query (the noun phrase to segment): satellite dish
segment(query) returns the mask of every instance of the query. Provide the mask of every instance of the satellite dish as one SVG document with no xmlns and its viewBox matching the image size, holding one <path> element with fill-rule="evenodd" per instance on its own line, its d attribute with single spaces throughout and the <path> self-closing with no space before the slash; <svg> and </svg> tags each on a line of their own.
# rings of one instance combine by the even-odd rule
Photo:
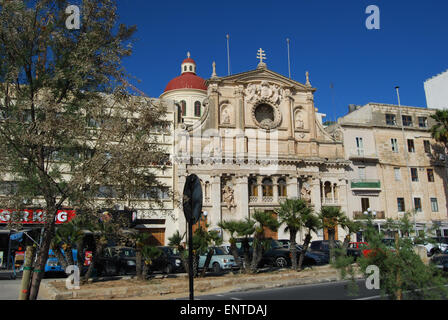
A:
<svg viewBox="0 0 448 320">
<path fill-rule="evenodd" d="M 184 214 L 186 219 L 189 223 L 194 224 L 199 221 L 202 211 L 202 198 L 203 200 L 202 190 L 199 178 L 194 174 L 192 174 L 187 177 L 183 193 L 183 206 Z"/>
</svg>

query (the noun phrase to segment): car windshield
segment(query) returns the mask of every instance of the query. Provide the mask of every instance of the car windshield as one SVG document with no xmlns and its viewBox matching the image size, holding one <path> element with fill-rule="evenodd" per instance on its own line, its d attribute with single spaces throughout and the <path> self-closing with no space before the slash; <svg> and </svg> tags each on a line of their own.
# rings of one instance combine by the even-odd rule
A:
<svg viewBox="0 0 448 320">
<path fill-rule="evenodd" d="M 271 243 L 271 248 L 274 248 L 283 247 L 283 245 L 280 241 L 274 240 L 272 240 Z"/>
<path fill-rule="evenodd" d="M 227 255 L 227 253 L 224 249 L 220 247 L 216 247 L 215 250 L 215 255 Z"/>
<path fill-rule="evenodd" d="M 135 256 L 135 251 L 131 249 L 121 249 L 120 252 L 120 256 L 123 257 L 135 257 L 136 255 Z"/>
</svg>

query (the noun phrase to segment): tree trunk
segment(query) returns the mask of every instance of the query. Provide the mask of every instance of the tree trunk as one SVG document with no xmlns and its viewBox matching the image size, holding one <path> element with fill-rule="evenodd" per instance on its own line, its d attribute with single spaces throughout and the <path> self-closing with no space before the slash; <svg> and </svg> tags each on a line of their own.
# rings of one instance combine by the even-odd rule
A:
<svg viewBox="0 0 448 320">
<path fill-rule="evenodd" d="M 26 250 L 25 257 L 22 279 L 21 284 L 21 289 L 19 295 L 19 300 L 27 300 L 28 296 L 29 281 L 30 279 L 32 267 L 34 252 L 34 247 L 32 246 L 27 246 Z"/>
<path fill-rule="evenodd" d="M 214 252 L 214 249 L 212 248 L 211 247 L 207 253 L 206 259 L 204 264 L 203 269 L 201 273 L 201 277 L 205 277 L 206 271 L 207 271 L 211 260 Z"/>
<path fill-rule="evenodd" d="M 85 257 L 84 248 L 84 237 L 83 237 L 76 243 L 77 253 L 77 265 L 80 272 L 81 273 L 83 269 Z"/>
<path fill-rule="evenodd" d="M 87 283 L 97 263 L 97 262 L 101 256 L 104 248 L 104 246 L 103 244 L 99 244 L 100 240 L 96 241 L 96 246 L 94 255 L 93 255 L 91 263 L 84 277 L 83 282 L 83 283 Z"/>
<path fill-rule="evenodd" d="M 310 233 L 309 233 L 305 236 L 304 245 L 303 243 L 303 248 L 300 255 L 298 265 L 298 270 L 303 270 L 303 267 L 302 267 L 305 255 L 308 249 L 311 239 L 312 238 Z"/>
<path fill-rule="evenodd" d="M 72 248 L 70 245 L 67 245 L 65 250 L 64 251 L 67 261 L 68 265 L 74 265 L 74 262 Z"/>
<path fill-rule="evenodd" d="M 243 249 L 244 255 L 244 270 L 246 273 L 250 272 L 250 249 L 249 242 L 247 238 L 244 238 L 242 242 Z"/>
<path fill-rule="evenodd" d="M 297 231 L 295 230 L 290 230 L 290 249 L 291 257 L 292 269 L 297 271 L 297 254 L 296 239 Z"/>
<path fill-rule="evenodd" d="M 233 240 L 233 244 L 231 240 L 231 242 L 230 251 L 234 258 L 236 263 L 237 264 L 240 271 L 240 272 L 243 271 L 243 266 L 241 258 L 239 257 L 238 250 L 234 241 Z"/>
<path fill-rule="evenodd" d="M 50 245 L 50 247 L 61 265 L 64 271 L 65 271 L 69 264 L 68 264 L 66 259 L 62 253 L 59 245 Z"/>
<path fill-rule="evenodd" d="M 142 258 L 142 254 L 141 249 L 137 249 L 136 252 L 136 275 L 137 279 L 141 280 L 145 280 L 144 279 L 142 268 L 142 262 L 143 262 Z"/>
<path fill-rule="evenodd" d="M 34 268 L 31 283 L 30 293 L 29 298 L 31 300 L 35 300 L 37 299 L 41 281 L 43 277 L 50 247 L 50 245 L 54 235 L 54 220 L 55 214 L 49 216 L 51 222 L 50 224 L 46 224 L 44 228 L 42 243 L 38 253 L 37 259 Z M 55 212 L 57 210 L 52 210 Z"/>
<path fill-rule="evenodd" d="M 330 229 L 328 230 L 329 242 L 329 247 L 330 263 L 333 263 L 335 260 L 334 250 L 335 244 L 335 233 L 334 229 Z"/>
<path fill-rule="evenodd" d="M 257 269 L 258 266 L 262 258 L 263 249 L 262 246 L 261 239 L 258 238 L 254 239 L 253 247 L 253 251 L 252 262 L 250 268 L 250 272 L 252 273 L 256 273 Z"/>
</svg>

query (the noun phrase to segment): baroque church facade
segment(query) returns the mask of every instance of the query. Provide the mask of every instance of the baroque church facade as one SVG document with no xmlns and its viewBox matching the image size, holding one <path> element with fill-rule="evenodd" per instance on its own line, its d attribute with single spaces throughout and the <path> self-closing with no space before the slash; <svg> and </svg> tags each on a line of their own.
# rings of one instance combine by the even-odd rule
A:
<svg viewBox="0 0 448 320">
<path fill-rule="evenodd" d="M 174 126 L 172 155 L 172 188 L 177 197 L 182 195 L 186 177 L 194 173 L 200 178 L 203 192 L 203 216 L 200 223 L 222 232 L 217 224 L 222 221 L 248 218 L 257 210 L 275 213 L 282 200 L 289 198 L 303 198 L 310 203 L 318 213 L 322 206 L 339 206 L 343 212 L 347 210 L 347 183 L 345 171 L 349 163 L 344 157 L 342 137 L 338 132 L 331 135 L 324 130 L 321 117 L 314 103 L 315 90 L 312 86 L 307 72 L 305 85 L 268 69 L 261 56 L 257 68 L 246 72 L 222 77 L 216 75 L 214 62 L 212 76 L 207 81 L 196 75 L 196 64 L 189 55 L 181 64 L 181 75 L 170 81 L 160 99 L 173 107 Z M 165 223 L 164 243 L 177 230 L 182 234 L 188 229 L 181 206 L 172 205 L 174 219 L 168 218 Z M 271 233 L 272 238 L 289 238 L 282 225 L 276 233 Z M 321 229 L 316 236 L 321 239 L 326 237 L 326 231 Z M 339 239 L 343 238 L 345 232 L 339 228 Z M 224 241 L 228 241 L 228 235 L 223 232 Z M 300 243 L 303 236 L 299 234 L 297 239 Z"/>
</svg>

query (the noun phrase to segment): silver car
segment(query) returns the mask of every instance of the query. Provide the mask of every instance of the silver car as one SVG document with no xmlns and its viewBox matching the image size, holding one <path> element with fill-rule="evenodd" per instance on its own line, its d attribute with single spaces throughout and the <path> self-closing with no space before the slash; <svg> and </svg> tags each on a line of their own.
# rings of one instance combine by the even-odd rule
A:
<svg viewBox="0 0 448 320">
<path fill-rule="evenodd" d="M 217 247 L 213 247 L 214 251 L 208 269 L 210 269 L 214 272 L 218 273 L 224 270 L 229 270 L 236 269 L 237 265 L 233 256 L 234 255 L 229 255 L 225 248 Z M 198 267 L 201 269 L 204 268 L 205 261 L 208 254 L 203 254 L 205 255 L 200 255 L 199 259 L 199 263 Z"/>
</svg>

